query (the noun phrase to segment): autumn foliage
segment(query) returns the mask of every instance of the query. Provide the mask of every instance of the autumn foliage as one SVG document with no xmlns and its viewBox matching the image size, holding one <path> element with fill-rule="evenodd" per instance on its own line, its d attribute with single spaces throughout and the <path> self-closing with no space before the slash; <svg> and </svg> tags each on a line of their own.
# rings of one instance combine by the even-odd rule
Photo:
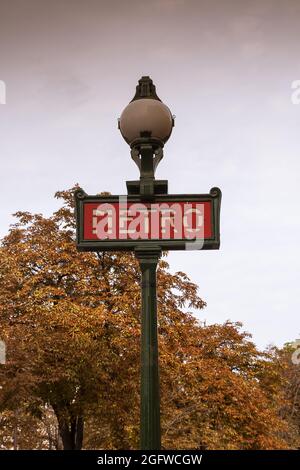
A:
<svg viewBox="0 0 300 470">
<path fill-rule="evenodd" d="M 47 449 L 131 449 L 138 448 L 139 431 L 140 287 L 140 270 L 134 255 L 130 253 L 80 253 L 76 250 L 74 231 L 73 189 L 55 194 L 63 200 L 63 207 L 48 218 L 23 212 L 16 213 L 17 221 L 2 241 L 0 252 L 0 337 L 7 344 L 7 363 L 0 366 L 0 448 Z M 182 272 L 171 274 L 164 255 L 158 267 L 158 299 L 162 416 L 162 444 L 165 449 L 283 449 L 297 446 L 298 434 L 289 414 L 291 400 L 288 394 L 288 361 L 274 349 L 266 352 L 259 352 L 240 324 L 227 322 L 222 325 L 201 326 L 192 313 L 205 307 L 205 302 L 199 297 L 197 286 Z"/>
</svg>

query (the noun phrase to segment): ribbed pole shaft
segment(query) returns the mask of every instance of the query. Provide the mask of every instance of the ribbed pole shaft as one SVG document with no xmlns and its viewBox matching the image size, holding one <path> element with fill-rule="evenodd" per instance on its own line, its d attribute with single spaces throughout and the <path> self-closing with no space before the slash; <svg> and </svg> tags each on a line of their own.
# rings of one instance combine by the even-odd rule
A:
<svg viewBox="0 0 300 470">
<path fill-rule="evenodd" d="M 142 304 L 141 327 L 141 395 L 140 448 L 143 450 L 159 450 L 161 446 L 160 423 L 160 402 L 159 379 L 158 346 L 157 317 L 156 280 L 156 272 L 158 260 L 161 255 L 161 251 L 159 247 L 141 247 L 135 250 L 140 265 L 142 276 Z"/>
</svg>

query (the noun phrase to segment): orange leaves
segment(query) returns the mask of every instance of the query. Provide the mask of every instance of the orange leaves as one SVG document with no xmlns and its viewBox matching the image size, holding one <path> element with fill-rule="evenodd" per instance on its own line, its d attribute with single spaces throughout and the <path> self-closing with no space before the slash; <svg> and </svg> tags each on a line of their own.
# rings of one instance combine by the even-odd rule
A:
<svg viewBox="0 0 300 470">
<path fill-rule="evenodd" d="M 71 427 L 84 419 L 86 432 L 84 443 L 85 448 L 135 448 L 138 444 L 139 411 L 140 327 L 140 273 L 137 261 L 132 253 L 77 253 L 74 240 L 73 190 L 58 192 L 55 196 L 63 199 L 65 205 L 48 218 L 21 212 L 17 213 L 18 222 L 4 239 L 0 248 L 0 325 L 1 337 L 7 344 L 7 365 L 0 368 L 0 408 L 10 415 L 17 407 L 23 417 L 23 432 L 28 433 L 26 409 L 38 411 L 42 417 L 45 409 L 54 410 L 62 433 L 67 442 Z M 261 354 L 238 323 L 227 322 L 223 325 L 209 325 L 203 328 L 186 309 L 203 309 L 206 304 L 199 296 L 197 287 L 186 274 L 179 271 L 172 275 L 165 257 L 160 260 L 158 272 L 158 299 L 163 445 L 167 448 L 251 449 L 288 447 L 290 442 L 285 420 L 279 415 L 283 402 L 283 371 L 279 359 L 270 352 Z M 38 447 L 35 440 L 32 445 Z"/>
</svg>

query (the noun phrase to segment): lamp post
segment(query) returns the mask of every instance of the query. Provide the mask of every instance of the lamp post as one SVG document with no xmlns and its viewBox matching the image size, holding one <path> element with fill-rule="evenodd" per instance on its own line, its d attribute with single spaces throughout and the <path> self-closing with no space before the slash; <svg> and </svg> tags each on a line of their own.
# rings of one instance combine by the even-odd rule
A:
<svg viewBox="0 0 300 470">
<path fill-rule="evenodd" d="M 124 139 L 131 146 L 131 155 L 140 170 L 140 181 L 127 181 L 128 195 L 138 194 L 144 202 L 153 200 L 156 194 L 167 194 L 167 181 L 155 181 L 155 171 L 159 162 L 163 157 L 163 146 L 170 136 L 174 125 L 174 119 L 168 107 L 161 102 L 156 93 L 155 87 L 150 77 L 142 77 L 136 89 L 136 93 L 133 99 L 123 111 L 119 120 L 119 128 Z M 161 255 L 161 247 L 155 244 L 149 244 L 135 248 L 135 254 L 139 262 L 142 276 L 141 351 L 141 400 L 140 423 L 140 448 L 147 450 L 159 450 L 161 446 L 160 417 L 159 365 L 158 346 L 157 315 L 156 272 L 158 261 Z"/>
<path fill-rule="evenodd" d="M 215 186 L 208 194 L 168 194 L 168 181 L 155 179 L 155 171 L 163 156 L 164 145 L 170 137 L 175 121 L 169 109 L 158 97 L 151 77 L 142 77 L 137 85 L 135 96 L 123 111 L 119 120 L 119 128 L 124 139 L 130 145 L 132 158 L 139 168 L 141 179 L 127 182 L 127 197 L 115 195 L 88 195 L 81 187 L 75 191 L 76 227 L 76 246 L 79 251 L 134 251 L 140 265 L 142 294 L 141 333 L 141 389 L 140 448 L 147 450 L 159 450 L 161 445 L 160 432 L 160 406 L 156 285 L 156 271 L 162 249 L 171 250 L 185 250 L 220 249 L 220 220 L 221 190 Z"/>
</svg>

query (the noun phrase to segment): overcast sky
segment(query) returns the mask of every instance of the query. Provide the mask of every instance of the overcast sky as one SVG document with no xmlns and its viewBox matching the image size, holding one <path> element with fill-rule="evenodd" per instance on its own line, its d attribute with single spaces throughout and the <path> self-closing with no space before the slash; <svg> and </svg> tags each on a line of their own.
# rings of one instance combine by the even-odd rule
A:
<svg viewBox="0 0 300 470">
<path fill-rule="evenodd" d="M 6 104 L 0 104 L 1 205 L 0 236 L 6 235 L 14 211 L 21 210 L 50 214 L 59 204 L 53 198 L 55 191 L 72 187 L 77 181 L 90 195 L 105 190 L 115 194 L 126 194 L 125 179 L 136 179 L 139 173 L 130 158 L 128 147 L 117 130 L 117 118 L 133 96 L 138 79 L 143 75 L 150 75 L 156 85 L 158 94 L 176 116 L 176 124 L 157 173 L 158 179 L 169 179 L 169 193 L 206 193 L 214 186 L 219 186 L 223 194 L 221 214 L 221 250 L 215 251 L 170 253 L 169 259 L 172 271 L 186 271 L 199 286 L 201 296 L 209 304 L 199 317 L 209 322 L 242 321 L 260 348 L 272 343 L 279 345 L 299 337 L 300 259 L 299 255 L 300 105 L 291 104 L 292 82 L 300 79 L 300 0 L 146 0 L 0 0 L 0 79 L 6 83 Z"/>
</svg>

